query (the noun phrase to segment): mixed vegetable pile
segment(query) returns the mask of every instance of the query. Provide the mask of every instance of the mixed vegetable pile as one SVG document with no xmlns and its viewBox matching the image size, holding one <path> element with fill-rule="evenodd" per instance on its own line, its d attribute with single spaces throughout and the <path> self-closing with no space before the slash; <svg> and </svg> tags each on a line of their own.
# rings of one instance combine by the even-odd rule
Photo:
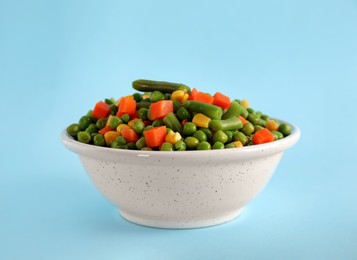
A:
<svg viewBox="0 0 357 260">
<path fill-rule="evenodd" d="M 99 146 L 123 149 L 171 151 L 221 149 L 234 148 L 271 142 L 283 138 L 291 133 L 291 125 L 272 119 L 268 116 L 251 108 L 247 100 L 233 100 L 218 91 L 213 96 L 182 84 L 148 80 L 135 80 L 132 87 L 141 93 L 136 93 L 116 100 L 112 98 L 100 101 L 85 116 L 81 117 L 78 123 L 71 124 L 66 130 L 69 135 L 80 142 Z"/>
</svg>

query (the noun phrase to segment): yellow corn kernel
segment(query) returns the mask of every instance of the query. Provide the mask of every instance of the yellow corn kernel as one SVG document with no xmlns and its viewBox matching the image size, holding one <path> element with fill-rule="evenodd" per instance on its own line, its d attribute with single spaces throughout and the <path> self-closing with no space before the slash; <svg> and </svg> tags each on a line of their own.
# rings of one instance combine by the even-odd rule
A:
<svg viewBox="0 0 357 260">
<path fill-rule="evenodd" d="M 175 132 L 172 130 L 170 130 L 168 134 L 166 136 L 165 141 L 170 143 L 174 145 L 178 141 L 182 139 L 181 135 L 179 134 L 181 133 Z"/>
<path fill-rule="evenodd" d="M 237 149 L 238 148 L 243 147 L 243 144 L 239 141 L 234 141 L 233 143 Z"/>
<path fill-rule="evenodd" d="M 106 126 L 108 126 L 111 120 L 114 116 L 113 115 L 109 115 L 108 119 L 106 123 Z"/>
<path fill-rule="evenodd" d="M 143 120 L 139 118 L 135 118 L 131 120 L 128 122 L 129 127 L 132 128 L 133 128 L 133 124 L 137 121 L 141 121 Z"/>
<path fill-rule="evenodd" d="M 271 119 L 267 121 L 265 125 L 267 129 L 268 128 L 270 131 L 274 131 L 272 130 L 277 131 L 279 127 L 279 126 L 275 120 Z"/>
<path fill-rule="evenodd" d="M 211 119 L 205 115 L 201 113 L 197 113 L 193 118 L 192 121 L 196 126 L 206 128 L 210 127 L 209 126 L 209 122 L 210 124 Z"/>
<path fill-rule="evenodd" d="M 173 92 L 171 96 L 171 100 L 176 100 L 181 103 L 185 102 L 188 98 L 189 96 L 190 95 L 186 93 L 182 90 L 177 90 Z"/>
<path fill-rule="evenodd" d="M 249 101 L 245 99 L 243 99 L 240 103 L 244 108 L 248 108 L 249 106 Z"/>
<path fill-rule="evenodd" d="M 119 124 L 117 128 L 116 129 L 117 132 L 121 134 L 121 130 L 124 128 L 130 128 L 130 126 L 126 124 Z"/>
<path fill-rule="evenodd" d="M 145 95 L 144 94 L 142 98 L 143 100 L 146 99 L 150 99 L 150 96 L 146 94 Z"/>
<path fill-rule="evenodd" d="M 107 145 L 109 146 L 115 141 L 118 136 L 120 136 L 120 133 L 116 131 L 109 131 L 104 134 L 104 138 Z"/>
</svg>

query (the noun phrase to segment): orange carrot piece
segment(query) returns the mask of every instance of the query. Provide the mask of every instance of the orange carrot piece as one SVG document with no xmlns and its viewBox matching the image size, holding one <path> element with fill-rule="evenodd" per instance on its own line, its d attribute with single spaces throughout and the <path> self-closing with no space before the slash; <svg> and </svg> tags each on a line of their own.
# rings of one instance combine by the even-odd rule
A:
<svg viewBox="0 0 357 260">
<path fill-rule="evenodd" d="M 124 128 L 121 130 L 121 134 L 123 138 L 124 137 L 128 143 L 131 142 L 136 142 L 138 140 L 138 136 L 136 132 L 133 129 L 129 128 Z"/>
<path fill-rule="evenodd" d="M 106 132 L 114 130 L 108 125 L 98 131 L 99 134 L 103 134 L 103 136 Z"/>
<path fill-rule="evenodd" d="M 263 129 L 257 131 L 253 136 L 252 140 L 253 144 L 261 144 L 274 141 L 274 136 L 267 128 L 263 128 Z"/>
<path fill-rule="evenodd" d="M 216 92 L 213 97 L 214 98 L 213 103 L 213 105 L 219 106 L 224 109 L 228 109 L 231 103 L 231 101 L 229 97 L 224 95 L 221 93 L 220 92 Z"/>
<path fill-rule="evenodd" d="M 122 97 L 120 101 L 119 107 L 118 109 L 117 116 L 121 116 L 124 114 L 128 114 L 134 118 L 133 116 L 135 115 L 136 111 L 136 102 L 134 99 L 127 97 Z"/>
<path fill-rule="evenodd" d="M 198 92 L 196 88 L 193 88 L 191 91 L 190 95 L 189 96 L 188 100 L 194 100 Z"/>
<path fill-rule="evenodd" d="M 158 126 L 160 127 L 155 127 L 144 132 L 145 141 L 147 146 L 150 147 L 158 147 L 162 145 L 165 141 L 166 135 L 167 135 L 166 130 L 166 126 Z"/>
<path fill-rule="evenodd" d="M 198 92 L 195 97 L 194 99 L 195 101 L 204 102 L 209 104 L 213 104 L 214 98 L 210 95 L 203 92 Z"/>
<path fill-rule="evenodd" d="M 173 106 L 173 104 L 171 100 L 161 100 L 150 105 L 149 114 L 150 112 L 150 119 L 152 120 L 161 119 L 163 118 L 170 113 L 174 111 Z"/>
<path fill-rule="evenodd" d="M 94 117 L 97 119 L 104 118 L 109 114 L 110 110 L 109 105 L 102 101 L 98 101 L 100 102 L 97 102 L 93 110 L 92 115 Z"/>
<path fill-rule="evenodd" d="M 238 116 L 241 121 L 242 121 L 243 125 L 244 125 L 248 122 L 244 117 L 240 115 L 241 116 Z"/>
</svg>

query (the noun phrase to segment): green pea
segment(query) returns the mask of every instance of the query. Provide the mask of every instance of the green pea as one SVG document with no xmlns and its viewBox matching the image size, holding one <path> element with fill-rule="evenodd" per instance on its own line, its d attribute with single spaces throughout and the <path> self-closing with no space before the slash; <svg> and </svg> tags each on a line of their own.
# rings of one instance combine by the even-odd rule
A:
<svg viewBox="0 0 357 260">
<path fill-rule="evenodd" d="M 176 142 L 175 145 L 175 150 L 180 151 L 185 151 L 186 149 L 186 143 L 182 140 L 180 140 Z"/>
<path fill-rule="evenodd" d="M 122 120 L 125 124 L 129 122 L 130 120 L 130 115 L 128 114 L 123 114 L 121 117 Z"/>
<path fill-rule="evenodd" d="M 118 136 L 115 141 L 120 145 L 123 145 L 127 143 L 125 138 L 121 136 Z"/>
<path fill-rule="evenodd" d="M 258 118 L 260 117 L 258 117 L 252 113 L 249 113 L 248 118 L 247 116 L 247 120 L 253 124 L 254 125 L 260 124 L 259 123 L 260 119 Z"/>
<path fill-rule="evenodd" d="M 149 125 L 145 127 L 143 131 L 143 133 L 146 131 L 151 129 L 155 127 L 151 125 Z"/>
<path fill-rule="evenodd" d="M 224 130 L 226 131 L 222 131 L 227 135 L 228 139 L 227 140 L 228 143 L 232 142 L 233 138 L 233 133 L 231 131 L 227 130 Z"/>
<path fill-rule="evenodd" d="M 248 140 L 247 136 L 243 133 L 242 132 L 238 132 L 233 136 L 233 140 L 236 141 L 240 141 L 243 145 L 243 146 L 247 144 L 249 140 Z"/>
<path fill-rule="evenodd" d="M 99 146 L 106 146 L 106 143 L 103 135 L 101 134 L 97 134 L 93 137 L 93 141 L 94 145 Z"/>
<path fill-rule="evenodd" d="M 162 92 L 158 91 L 154 91 L 151 93 L 150 100 L 152 102 L 157 102 L 161 100 L 164 100 L 165 98 L 164 94 Z"/>
<path fill-rule="evenodd" d="M 174 113 L 178 113 L 177 112 L 179 109 L 180 107 L 181 109 L 182 105 L 179 101 L 175 99 L 176 100 L 171 101 L 173 102 Z"/>
<path fill-rule="evenodd" d="M 91 138 L 91 137 L 89 133 L 85 131 L 82 131 L 78 132 L 77 136 L 77 140 L 80 142 L 88 144 L 89 142 L 90 144 Z"/>
<path fill-rule="evenodd" d="M 153 121 L 152 124 L 153 127 L 163 126 L 164 124 L 163 120 L 161 119 L 157 119 Z"/>
<path fill-rule="evenodd" d="M 286 123 L 283 123 L 279 125 L 279 130 L 278 128 L 279 132 L 280 132 L 285 136 L 287 136 L 291 134 L 291 127 L 290 125 Z"/>
<path fill-rule="evenodd" d="M 125 144 L 121 144 L 117 141 L 115 140 L 113 143 L 112 141 L 111 148 L 120 149 L 128 149 L 128 146 Z"/>
<path fill-rule="evenodd" d="M 95 133 L 98 131 L 98 130 L 96 126 L 96 124 L 92 123 L 85 129 L 87 130 L 84 130 L 90 134 Z"/>
<path fill-rule="evenodd" d="M 209 142 L 205 141 L 202 141 L 197 145 L 196 149 L 199 150 L 211 150 L 211 146 Z"/>
<path fill-rule="evenodd" d="M 204 132 L 206 134 L 207 138 L 207 140 L 210 140 L 211 139 L 213 135 L 210 129 L 206 128 L 201 128 L 200 130 Z"/>
<path fill-rule="evenodd" d="M 284 136 L 281 132 L 273 130 L 274 131 L 271 131 L 273 134 L 275 138 L 276 136 L 275 140 L 278 140 L 283 138 Z"/>
<path fill-rule="evenodd" d="M 90 116 L 82 116 L 80 119 L 78 124 L 81 130 L 84 131 L 92 122 L 92 120 Z"/>
<path fill-rule="evenodd" d="M 213 135 L 212 140 L 213 142 L 217 142 L 218 141 L 223 143 L 223 144 L 227 142 L 228 138 L 228 136 L 221 130 L 218 131 Z"/>
<path fill-rule="evenodd" d="M 259 119 L 260 117 L 261 119 L 262 113 L 261 111 L 255 111 L 254 115 L 255 113 L 255 117 L 256 115 Z"/>
<path fill-rule="evenodd" d="M 68 126 L 66 130 L 69 135 L 73 137 L 77 137 L 78 132 L 80 132 L 80 128 L 78 124 L 72 124 Z"/>
<path fill-rule="evenodd" d="M 200 130 L 197 130 L 193 135 L 193 137 L 197 138 L 200 142 L 205 141 L 207 141 L 207 137 L 204 131 Z"/>
<path fill-rule="evenodd" d="M 106 118 L 100 118 L 96 123 L 97 128 L 100 129 L 104 128 L 106 125 L 108 119 Z"/>
<path fill-rule="evenodd" d="M 194 134 L 197 130 L 197 128 L 195 124 L 191 122 L 187 122 L 183 127 L 183 134 L 187 136 L 190 136 Z"/>
<path fill-rule="evenodd" d="M 118 111 L 118 106 L 114 105 L 116 104 L 113 104 L 109 105 L 109 107 L 111 111 L 111 115 L 116 115 Z"/>
<path fill-rule="evenodd" d="M 140 150 L 146 146 L 145 138 L 143 136 L 139 138 L 135 144 L 137 149 Z"/>
<path fill-rule="evenodd" d="M 266 128 L 264 127 L 259 125 L 255 125 L 254 128 L 254 133 L 260 130 Z"/>
<path fill-rule="evenodd" d="M 141 135 L 145 128 L 145 124 L 141 121 L 136 121 L 133 123 L 133 127 L 132 127 L 135 132 L 140 135 Z"/>
<path fill-rule="evenodd" d="M 136 93 L 133 94 L 133 97 L 136 102 L 138 102 L 142 101 L 142 95 L 141 94 L 136 92 Z"/>
<path fill-rule="evenodd" d="M 186 137 L 184 141 L 187 147 L 188 148 L 192 150 L 192 149 L 196 149 L 197 145 L 198 147 L 199 142 L 200 141 L 196 138 L 192 136 L 188 136 L 190 137 Z"/>
<path fill-rule="evenodd" d="M 110 105 L 116 102 L 115 101 L 113 98 L 107 98 L 103 101 L 107 104 Z"/>
<path fill-rule="evenodd" d="M 165 93 L 164 95 L 164 99 L 167 100 L 171 100 L 171 94 L 169 93 Z"/>
<path fill-rule="evenodd" d="M 134 142 L 130 142 L 126 144 L 129 150 L 130 149 L 132 150 L 136 149 L 136 143 Z"/>
<path fill-rule="evenodd" d="M 160 150 L 161 151 L 173 151 L 174 148 L 172 144 L 168 142 L 165 142 L 161 145 Z"/>
<path fill-rule="evenodd" d="M 149 147 L 144 147 L 140 149 L 143 151 L 152 151 L 153 149 Z"/>
<path fill-rule="evenodd" d="M 212 149 L 224 149 L 225 147 L 223 143 L 219 141 L 217 141 L 213 144 Z"/>
<path fill-rule="evenodd" d="M 243 126 L 243 129 L 242 127 L 241 132 L 248 136 L 249 135 L 253 133 L 254 131 L 254 125 L 252 123 L 248 122 Z"/>
<path fill-rule="evenodd" d="M 268 115 L 262 114 L 260 118 L 263 120 L 268 121 L 270 118 Z"/>
<path fill-rule="evenodd" d="M 248 113 L 253 114 L 255 113 L 254 109 L 250 107 L 247 108 Z"/>
<path fill-rule="evenodd" d="M 266 126 L 266 121 L 260 118 L 258 124 L 257 125 L 264 127 Z"/>
<path fill-rule="evenodd" d="M 236 147 L 233 143 L 229 143 L 225 145 L 225 148 L 228 149 L 232 148 L 236 148 Z"/>
<path fill-rule="evenodd" d="M 116 129 L 118 125 L 123 123 L 123 120 L 120 118 L 116 116 L 113 117 L 112 116 L 109 122 L 109 126 L 113 129 Z"/>
<path fill-rule="evenodd" d="M 138 117 L 143 120 L 148 120 L 148 109 L 146 108 L 140 108 L 138 111 Z"/>
<path fill-rule="evenodd" d="M 177 116 L 181 121 L 187 119 L 187 120 L 191 120 L 191 116 L 187 109 L 183 107 L 180 107 L 177 111 L 176 116 L 177 114 Z"/>
</svg>

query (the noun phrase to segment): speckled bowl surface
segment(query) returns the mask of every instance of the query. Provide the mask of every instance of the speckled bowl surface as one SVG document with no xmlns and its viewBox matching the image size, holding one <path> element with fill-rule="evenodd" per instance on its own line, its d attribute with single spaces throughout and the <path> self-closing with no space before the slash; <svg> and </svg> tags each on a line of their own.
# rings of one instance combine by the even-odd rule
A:
<svg viewBox="0 0 357 260">
<path fill-rule="evenodd" d="M 278 165 L 285 150 L 293 146 L 298 140 L 300 136 L 300 130 L 294 126 L 292 132 L 288 137 L 270 143 L 240 148 L 203 151 L 180 151 L 170 152 L 126 150 L 98 147 L 81 143 L 69 137 L 64 130 L 61 137 L 66 147 L 79 155 L 80 160 L 95 185 L 102 194 L 117 207 L 124 218 L 132 222 L 147 226 L 163 228 L 194 228 L 210 226 L 225 223 L 239 216 L 243 208 L 265 187 Z"/>
</svg>

